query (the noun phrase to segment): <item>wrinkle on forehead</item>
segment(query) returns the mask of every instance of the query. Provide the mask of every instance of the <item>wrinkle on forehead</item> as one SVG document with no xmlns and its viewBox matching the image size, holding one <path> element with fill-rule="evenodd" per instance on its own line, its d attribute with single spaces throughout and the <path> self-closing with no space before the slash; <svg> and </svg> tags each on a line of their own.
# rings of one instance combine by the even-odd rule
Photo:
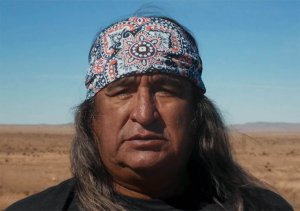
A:
<svg viewBox="0 0 300 211">
<path fill-rule="evenodd" d="M 190 82 L 186 79 L 182 77 L 168 74 L 144 74 L 149 78 L 149 82 L 155 84 L 155 85 L 164 84 L 170 84 L 175 85 L 179 87 L 183 87 L 183 86 L 188 84 L 192 82 Z M 141 77 L 144 76 L 144 75 L 134 75 L 132 76 L 128 76 L 118 80 L 108 85 L 105 89 L 105 90 L 110 91 L 116 87 L 120 86 L 124 87 L 140 83 Z"/>
</svg>

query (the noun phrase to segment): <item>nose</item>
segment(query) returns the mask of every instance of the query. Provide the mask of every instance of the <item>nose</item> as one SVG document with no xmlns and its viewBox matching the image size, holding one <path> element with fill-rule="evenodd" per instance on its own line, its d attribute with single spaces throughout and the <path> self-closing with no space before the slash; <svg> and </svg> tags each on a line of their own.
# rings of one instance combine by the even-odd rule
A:
<svg viewBox="0 0 300 211">
<path fill-rule="evenodd" d="M 157 120 L 159 116 L 156 106 L 155 99 L 154 97 L 148 88 L 140 88 L 137 93 L 135 99 L 133 103 L 133 107 L 132 111 L 131 116 L 132 121 L 137 122 L 142 125 L 145 126 L 149 125 Z"/>
</svg>

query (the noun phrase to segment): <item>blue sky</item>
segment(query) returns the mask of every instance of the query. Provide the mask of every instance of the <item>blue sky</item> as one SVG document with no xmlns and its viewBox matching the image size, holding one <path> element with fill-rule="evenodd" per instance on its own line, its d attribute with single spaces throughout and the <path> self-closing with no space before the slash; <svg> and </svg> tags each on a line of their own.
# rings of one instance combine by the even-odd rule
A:
<svg viewBox="0 0 300 211">
<path fill-rule="evenodd" d="M 300 0 L 205 0 L 163 0 L 157 1 L 135 0 L 112 0 L 106 1 L 72 0 L 34 0 L 0 0 L 0 124 L 50 124 L 67 123 L 73 121 L 73 108 L 85 99 L 84 77 L 88 66 L 88 51 L 97 32 L 115 20 L 128 16 L 147 3 L 160 7 L 161 14 L 173 17 L 188 28 L 197 39 L 204 66 L 203 79 L 207 88 L 207 94 L 219 107 L 227 123 L 232 124 L 258 121 L 279 122 L 300 122 Z"/>
</svg>

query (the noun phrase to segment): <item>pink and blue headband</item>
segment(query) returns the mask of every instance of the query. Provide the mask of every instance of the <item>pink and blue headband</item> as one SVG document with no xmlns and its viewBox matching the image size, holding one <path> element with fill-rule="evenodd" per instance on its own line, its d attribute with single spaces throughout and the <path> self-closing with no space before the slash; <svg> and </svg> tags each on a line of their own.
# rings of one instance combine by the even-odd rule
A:
<svg viewBox="0 0 300 211">
<path fill-rule="evenodd" d="M 100 32 L 91 49 L 89 61 L 90 64 L 86 78 L 86 86 L 88 90 L 87 95 L 87 99 L 93 97 L 96 93 L 109 84 L 121 78 L 135 74 L 162 73 L 171 74 L 184 77 L 190 79 L 199 87 L 201 92 L 205 94 L 205 87 L 201 79 L 202 69 L 202 64 L 195 41 L 190 36 L 182 27 L 167 19 L 159 17 L 132 17 L 111 25 L 107 28 Z"/>
</svg>

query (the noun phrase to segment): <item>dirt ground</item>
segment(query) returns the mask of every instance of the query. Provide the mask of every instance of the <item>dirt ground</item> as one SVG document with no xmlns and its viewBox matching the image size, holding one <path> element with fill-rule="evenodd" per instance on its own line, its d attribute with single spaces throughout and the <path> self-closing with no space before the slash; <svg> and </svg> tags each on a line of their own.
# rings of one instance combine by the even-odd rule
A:
<svg viewBox="0 0 300 211">
<path fill-rule="evenodd" d="M 50 186 L 54 185 L 67 178 L 71 177 L 69 158 L 69 150 L 74 132 L 71 126 L 66 125 L 56 126 L 48 126 L 44 125 L 36 126 L 9 126 L 1 125 L 0 131 L 0 210 L 2 210 L 13 202 L 40 191 Z M 239 163 L 256 177 L 272 186 L 274 190 L 278 192 L 291 203 L 295 210 L 300 210 L 300 133 L 248 133 L 233 132 L 231 133 L 234 155 Z"/>
</svg>

